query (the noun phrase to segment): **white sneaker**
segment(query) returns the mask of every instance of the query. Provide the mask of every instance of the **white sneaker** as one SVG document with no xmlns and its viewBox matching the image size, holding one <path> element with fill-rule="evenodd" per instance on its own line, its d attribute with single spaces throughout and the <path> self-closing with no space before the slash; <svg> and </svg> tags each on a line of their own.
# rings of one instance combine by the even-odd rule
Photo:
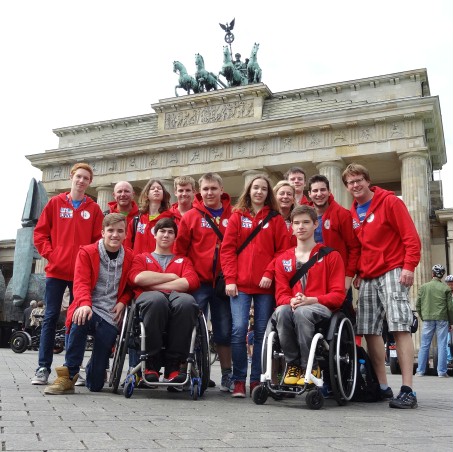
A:
<svg viewBox="0 0 453 452">
<path fill-rule="evenodd" d="M 75 386 L 84 386 L 86 385 L 86 381 L 85 378 L 83 378 L 79 373 L 79 376 L 75 384 Z"/>
<path fill-rule="evenodd" d="M 36 371 L 35 375 L 31 381 L 31 384 L 36 385 L 46 385 L 48 384 L 49 372 L 46 367 L 41 367 Z"/>
<path fill-rule="evenodd" d="M 414 375 L 418 377 L 423 377 L 424 375 L 424 373 L 420 372 L 418 372 Z"/>
</svg>

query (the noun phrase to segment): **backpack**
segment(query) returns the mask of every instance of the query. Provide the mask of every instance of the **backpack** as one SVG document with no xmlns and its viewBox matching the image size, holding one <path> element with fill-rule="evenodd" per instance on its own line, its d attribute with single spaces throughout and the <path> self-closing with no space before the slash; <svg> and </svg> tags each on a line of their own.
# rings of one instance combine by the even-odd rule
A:
<svg viewBox="0 0 453 452">
<path fill-rule="evenodd" d="M 381 400 L 380 386 L 374 370 L 369 357 L 364 348 L 357 346 L 357 360 L 356 381 L 356 385 L 352 400 L 359 402 L 375 402 Z M 362 370 L 361 369 L 361 364 L 363 365 Z"/>
</svg>

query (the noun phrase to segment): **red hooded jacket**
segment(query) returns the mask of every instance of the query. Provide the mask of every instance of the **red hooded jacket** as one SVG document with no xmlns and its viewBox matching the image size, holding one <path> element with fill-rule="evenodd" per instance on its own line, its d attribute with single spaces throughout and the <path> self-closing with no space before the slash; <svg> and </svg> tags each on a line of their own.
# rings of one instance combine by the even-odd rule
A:
<svg viewBox="0 0 453 452">
<path fill-rule="evenodd" d="M 140 215 L 139 220 L 136 226 L 136 230 L 134 231 L 135 224 L 133 220 L 128 224 L 127 235 L 124 244 L 127 247 L 132 248 L 135 256 L 144 252 L 155 251 L 156 243 L 154 233 L 154 227 L 159 220 L 163 218 L 174 218 L 176 223 L 179 223 L 171 211 L 167 210 L 158 215 L 157 217 L 150 221 L 148 212 Z"/>
<path fill-rule="evenodd" d="M 322 217 L 322 233 L 324 245 L 333 248 L 339 252 L 344 262 L 345 266 L 346 276 L 353 277 L 357 274 L 358 261 L 360 256 L 360 244 L 353 230 L 351 212 L 336 202 L 332 194 L 328 198 L 329 205 Z M 311 202 L 308 204 L 313 207 L 313 203 Z"/>
<path fill-rule="evenodd" d="M 160 265 L 152 255 L 151 253 L 143 253 L 134 257 L 132 267 L 129 273 L 129 282 L 134 288 L 135 297 L 138 298 L 142 293 L 152 289 L 137 286 L 134 282 L 137 275 L 144 271 L 149 271 L 163 273 L 173 273 L 179 276 L 179 277 L 187 279 L 189 286 L 187 292 L 194 292 L 200 285 L 199 279 L 194 269 L 191 261 L 186 257 L 180 256 L 174 256 L 164 271 Z"/>
<path fill-rule="evenodd" d="M 98 242 L 81 247 L 78 254 L 75 266 L 75 275 L 73 287 L 74 298 L 68 309 L 66 317 L 66 332 L 68 335 L 72 324 L 72 319 L 74 311 L 81 306 L 91 306 L 93 304 L 91 295 L 98 281 L 100 265 L 100 257 L 98 247 Z M 131 268 L 133 257 L 132 251 L 128 248 L 124 248 L 125 254 L 122 268 L 122 272 L 118 289 L 118 297 L 117 302 L 127 305 L 133 297 L 133 293 L 131 289 L 127 284 L 129 272 Z"/>
<path fill-rule="evenodd" d="M 136 201 L 132 201 L 132 207 L 126 218 L 127 218 L 127 226 L 131 222 L 134 217 L 134 216 L 139 215 L 139 211 L 138 206 L 135 202 Z M 118 210 L 118 206 L 116 201 L 112 201 L 108 203 L 109 211 L 109 213 L 122 213 Z"/>
<path fill-rule="evenodd" d="M 265 289 L 258 287 L 263 276 L 273 279 L 272 269 L 269 265 L 275 257 L 289 247 L 289 236 L 286 224 L 283 218 L 280 214 L 274 217 L 264 226 L 238 256 L 236 252 L 252 231 L 270 212 L 269 206 L 264 206 L 256 216 L 251 216 L 250 212 L 234 211 L 230 218 L 221 249 L 222 268 L 226 284 L 236 284 L 239 291 L 251 294 L 270 294 L 274 292 L 274 288 Z"/>
<path fill-rule="evenodd" d="M 304 291 L 301 282 L 298 280 L 292 289 L 289 284 L 291 279 L 296 272 L 296 263 L 295 248 L 291 248 L 286 251 L 277 257 L 275 266 L 276 290 L 276 300 L 277 306 L 289 304 L 291 299 L 298 293 L 302 293 L 308 297 L 317 297 L 319 303 L 334 311 L 340 309 L 345 299 L 345 275 L 344 264 L 340 254 L 336 251 L 332 251 L 328 255 L 324 256 L 311 267 L 306 274 L 306 285 Z M 312 250 L 310 254 L 310 258 L 321 249 L 325 245 L 317 244 Z"/>
<path fill-rule="evenodd" d="M 74 269 L 77 255 L 81 245 L 87 245 L 95 242 L 101 238 L 102 222 L 104 217 L 99 205 L 86 195 L 78 209 L 75 209 L 69 200 L 69 192 L 53 196 L 46 205 L 43 210 L 34 231 L 34 244 L 41 256 L 49 261 L 45 268 L 46 276 L 69 281 L 74 280 Z"/>
<path fill-rule="evenodd" d="M 360 223 L 356 209 L 358 204 L 355 200 L 351 208 L 354 231 L 361 244 L 361 253 L 359 261 L 359 276 L 364 279 L 371 279 L 376 278 L 396 268 L 401 268 L 413 272 L 420 261 L 421 251 L 421 242 L 413 221 L 403 201 L 396 196 L 393 191 L 388 191 L 379 187 L 371 187 L 374 194 L 364 221 Z"/>
<path fill-rule="evenodd" d="M 175 254 L 187 256 L 195 264 L 195 268 L 201 282 L 211 284 L 215 280 L 214 271 L 216 277 L 220 270 L 220 241 L 216 234 L 204 217 L 205 214 L 212 218 L 211 214 L 204 204 L 202 199 L 201 194 L 197 193 L 191 210 L 184 214 L 180 223 L 174 249 Z M 224 209 L 218 225 L 220 232 L 224 235 L 232 210 L 229 194 L 223 193 L 221 198 L 223 209 Z M 216 268 L 213 269 L 214 261 L 216 254 L 217 249 L 217 257 Z"/>
</svg>

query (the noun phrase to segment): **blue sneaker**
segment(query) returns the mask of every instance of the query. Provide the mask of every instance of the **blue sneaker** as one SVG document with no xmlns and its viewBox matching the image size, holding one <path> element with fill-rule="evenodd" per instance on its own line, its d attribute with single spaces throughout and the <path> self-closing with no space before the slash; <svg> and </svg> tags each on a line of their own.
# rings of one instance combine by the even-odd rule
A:
<svg viewBox="0 0 453 452">
<path fill-rule="evenodd" d="M 234 388 L 234 383 L 231 378 L 232 378 L 232 374 L 226 374 L 221 377 L 220 391 L 225 392 L 232 392 Z"/>
</svg>

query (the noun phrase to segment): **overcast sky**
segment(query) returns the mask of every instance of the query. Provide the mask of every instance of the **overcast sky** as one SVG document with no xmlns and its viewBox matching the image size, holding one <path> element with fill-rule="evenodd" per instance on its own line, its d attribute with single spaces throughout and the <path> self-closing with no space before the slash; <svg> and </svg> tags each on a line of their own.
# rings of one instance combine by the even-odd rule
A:
<svg viewBox="0 0 453 452">
<path fill-rule="evenodd" d="M 0 3 L 1 70 L 0 74 L 1 150 L 0 207 L 2 214 L 0 240 L 15 238 L 31 177 L 41 180 L 41 172 L 31 166 L 25 156 L 57 148 L 58 140 L 51 130 L 61 127 L 143 114 L 152 112 L 150 104 L 173 96 L 178 76 L 172 72 L 172 62 L 179 59 L 192 75 L 195 71 L 194 53 L 202 53 L 207 70 L 217 73 L 221 68 L 224 33 L 219 24 L 235 20 L 233 51 L 248 57 L 254 42 L 260 43 L 258 60 L 263 72 L 262 82 L 275 92 L 423 68 L 427 68 L 431 95 L 440 97 L 447 153 L 450 161 L 443 169 L 445 207 L 453 207 L 453 159 L 452 153 L 453 93 L 453 2 L 449 0 L 382 0 L 378 2 L 359 0 L 315 0 L 267 2 L 236 1 L 217 2 L 200 0 L 193 2 L 177 0 L 162 2 L 151 1 L 81 0 L 8 0 Z"/>
</svg>

